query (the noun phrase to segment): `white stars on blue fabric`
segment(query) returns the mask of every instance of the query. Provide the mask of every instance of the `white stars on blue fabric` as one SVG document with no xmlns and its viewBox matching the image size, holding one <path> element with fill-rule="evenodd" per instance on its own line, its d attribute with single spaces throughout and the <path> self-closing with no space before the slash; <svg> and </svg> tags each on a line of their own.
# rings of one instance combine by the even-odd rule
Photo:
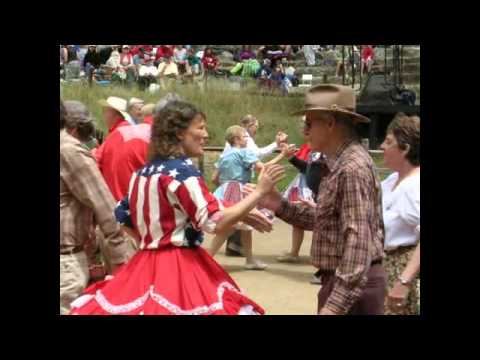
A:
<svg viewBox="0 0 480 360">
<path fill-rule="evenodd" d="M 169 171 L 169 176 L 174 177 L 172 178 L 177 178 L 175 177 L 179 174 L 176 168 L 173 169 Z"/>
<path fill-rule="evenodd" d="M 143 168 L 139 171 L 139 175 L 144 176 L 151 176 L 155 174 L 159 174 L 172 177 L 178 181 L 183 181 L 191 177 L 198 177 L 202 175 L 197 168 L 193 164 L 192 160 L 185 157 L 180 157 L 173 159 L 156 159 L 149 163 Z"/>
</svg>

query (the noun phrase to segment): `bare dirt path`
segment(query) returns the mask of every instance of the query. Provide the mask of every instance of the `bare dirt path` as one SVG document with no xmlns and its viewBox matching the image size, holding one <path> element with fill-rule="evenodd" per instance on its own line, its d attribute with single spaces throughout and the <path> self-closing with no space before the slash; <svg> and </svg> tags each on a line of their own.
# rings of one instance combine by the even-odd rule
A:
<svg viewBox="0 0 480 360">
<path fill-rule="evenodd" d="M 309 282 L 316 269 L 310 264 L 309 256 L 312 236 L 312 232 L 305 232 L 305 236 L 300 253 L 302 261 L 298 264 L 287 264 L 277 262 L 275 258 L 283 251 L 290 249 L 291 239 L 291 226 L 276 218 L 273 231 L 268 234 L 261 234 L 254 231 L 253 240 L 254 255 L 270 266 L 264 271 L 249 271 L 242 269 L 246 259 L 242 257 L 225 257 L 225 244 L 215 257 L 215 258 L 226 270 L 249 297 L 255 301 L 265 309 L 267 315 L 315 315 L 317 308 L 317 294 L 321 285 L 314 285 Z M 212 236 L 206 235 L 204 247 L 209 247 Z"/>
</svg>

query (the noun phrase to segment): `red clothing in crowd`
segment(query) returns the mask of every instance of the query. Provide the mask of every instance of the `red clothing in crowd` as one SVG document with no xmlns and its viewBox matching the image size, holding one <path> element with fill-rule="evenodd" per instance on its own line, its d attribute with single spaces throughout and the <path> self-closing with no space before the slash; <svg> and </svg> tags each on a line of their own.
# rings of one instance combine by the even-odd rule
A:
<svg viewBox="0 0 480 360">
<path fill-rule="evenodd" d="M 148 115 L 144 117 L 143 123 L 153 125 L 153 121 L 154 121 L 153 115 Z"/>
<path fill-rule="evenodd" d="M 367 46 L 362 49 L 362 59 L 366 61 L 369 58 L 373 59 L 374 55 L 374 50 L 371 46 Z"/>
<path fill-rule="evenodd" d="M 124 198 L 128 192 L 129 183 L 132 175 L 138 169 L 145 165 L 147 158 L 148 145 L 150 140 L 151 125 L 147 124 L 140 124 L 138 125 L 120 126 L 108 135 L 104 143 L 93 153 L 96 158 L 99 168 L 107 184 L 115 199 L 118 201 Z"/>
<path fill-rule="evenodd" d="M 311 150 L 310 146 L 306 143 L 299 148 L 299 149 L 295 155 L 298 159 L 305 161 L 308 161 L 309 155 L 311 151 Z"/>
<path fill-rule="evenodd" d="M 131 125 L 130 123 L 126 121 L 123 117 L 119 117 L 112 126 L 112 127 L 109 128 L 107 137 L 118 128 L 124 126 Z"/>
<path fill-rule="evenodd" d="M 204 54 L 203 58 L 202 59 L 202 63 L 205 69 L 216 69 L 219 63 L 218 59 L 212 54 L 210 55 Z"/>
<path fill-rule="evenodd" d="M 173 48 L 170 47 L 166 45 L 161 45 L 157 50 L 155 60 L 158 60 L 163 57 L 172 57 L 173 55 Z"/>
</svg>

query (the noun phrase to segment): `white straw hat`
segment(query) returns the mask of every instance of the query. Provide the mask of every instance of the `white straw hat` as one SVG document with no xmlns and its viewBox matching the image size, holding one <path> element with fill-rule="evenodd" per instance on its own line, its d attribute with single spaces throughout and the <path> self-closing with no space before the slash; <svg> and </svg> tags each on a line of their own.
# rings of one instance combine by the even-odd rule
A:
<svg viewBox="0 0 480 360">
<path fill-rule="evenodd" d="M 129 116 L 127 112 L 127 101 L 124 99 L 119 97 L 111 96 L 105 100 L 103 99 L 99 101 L 99 104 L 104 107 L 108 107 L 118 111 L 127 120 Z"/>
</svg>

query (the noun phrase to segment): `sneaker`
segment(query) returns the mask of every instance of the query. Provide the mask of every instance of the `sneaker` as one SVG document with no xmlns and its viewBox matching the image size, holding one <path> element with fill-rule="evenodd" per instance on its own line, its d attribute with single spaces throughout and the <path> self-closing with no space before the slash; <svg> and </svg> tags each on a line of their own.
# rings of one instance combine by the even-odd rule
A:
<svg viewBox="0 0 480 360">
<path fill-rule="evenodd" d="M 321 283 L 321 277 L 314 275 L 313 275 L 311 280 L 310 283 L 312 284 L 316 284 L 321 285 L 322 281 Z"/>
<path fill-rule="evenodd" d="M 265 270 L 268 266 L 268 265 L 264 263 L 259 261 L 260 260 L 256 260 L 252 263 L 246 263 L 244 267 L 247 270 Z"/>
<path fill-rule="evenodd" d="M 299 256 L 294 256 L 289 253 L 288 253 L 286 254 L 285 254 L 276 258 L 277 261 L 283 263 L 299 263 L 300 261 L 300 260 Z"/>
</svg>

